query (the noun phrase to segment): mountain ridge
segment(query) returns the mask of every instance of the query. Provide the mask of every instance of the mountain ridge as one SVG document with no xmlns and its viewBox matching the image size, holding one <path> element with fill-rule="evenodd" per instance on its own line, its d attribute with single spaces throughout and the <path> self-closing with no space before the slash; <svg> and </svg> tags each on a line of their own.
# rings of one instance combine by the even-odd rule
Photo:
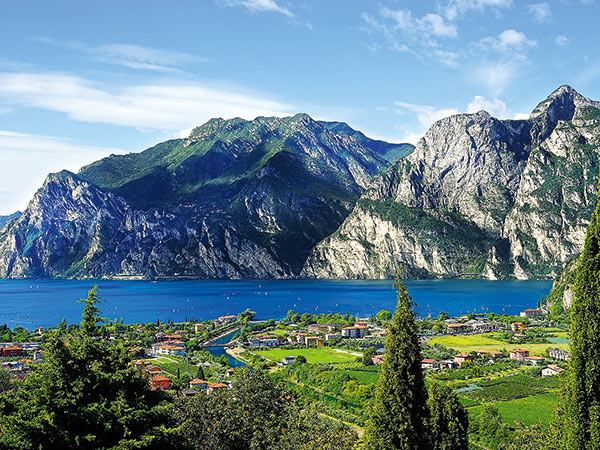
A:
<svg viewBox="0 0 600 450">
<path fill-rule="evenodd" d="M 302 113 L 287 117 L 259 117 L 254 120 L 215 118 L 192 130 L 189 137 L 162 142 L 139 153 L 109 156 L 82 168 L 76 175 L 66 171 L 49 175 L 22 215 L 0 227 L 0 278 L 41 277 L 246 278 L 386 278 L 394 276 L 398 266 L 404 266 L 407 277 L 551 278 L 581 249 L 589 217 L 597 199 L 600 104 L 585 97 L 569 86 L 561 86 L 536 106 L 528 120 L 500 120 L 483 111 L 446 117 L 433 124 L 416 146 L 373 140 L 342 122 L 317 121 Z"/>
</svg>

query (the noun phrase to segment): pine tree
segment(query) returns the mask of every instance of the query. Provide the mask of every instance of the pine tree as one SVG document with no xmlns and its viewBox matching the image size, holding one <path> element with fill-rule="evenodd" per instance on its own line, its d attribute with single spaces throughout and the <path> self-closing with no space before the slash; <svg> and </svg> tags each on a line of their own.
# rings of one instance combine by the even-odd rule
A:
<svg viewBox="0 0 600 450">
<path fill-rule="evenodd" d="M 366 448 L 370 450 L 417 450 L 429 448 L 429 439 L 427 425 L 428 418 L 427 397 L 421 365 L 420 345 L 413 307 L 414 303 L 398 274 L 394 286 L 397 290 L 397 306 L 396 311 L 389 324 L 385 347 L 385 357 L 376 390 L 375 402 L 370 416 L 365 435 Z"/>
<path fill-rule="evenodd" d="M 576 277 L 571 315 L 571 335 L 572 339 L 565 410 L 565 449 L 600 449 L 600 338 L 600 268 L 600 203 L 593 214 L 588 229 Z"/>
<path fill-rule="evenodd" d="M 429 430 L 432 447 L 433 450 L 465 450 L 469 448 L 468 433 L 468 416 L 465 410 L 459 401 L 458 397 L 450 386 L 434 382 L 430 387 L 428 393 L 428 406 L 430 411 Z"/>
</svg>

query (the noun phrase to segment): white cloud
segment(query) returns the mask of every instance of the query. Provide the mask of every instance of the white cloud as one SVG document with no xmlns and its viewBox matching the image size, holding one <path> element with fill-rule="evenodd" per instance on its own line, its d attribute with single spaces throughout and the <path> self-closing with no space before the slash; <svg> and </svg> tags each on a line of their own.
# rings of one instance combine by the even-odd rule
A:
<svg viewBox="0 0 600 450">
<path fill-rule="evenodd" d="M 280 116 L 287 115 L 293 110 L 292 106 L 268 99 L 264 96 L 208 84 L 178 82 L 115 87 L 107 87 L 86 79 L 62 73 L 22 73 L 0 72 L 0 101 L 9 106 L 29 107 L 65 113 L 73 120 L 95 123 L 102 123 L 148 129 L 176 131 L 201 124 L 213 117 L 219 116 L 225 118 L 240 117 L 250 120 L 260 115 L 271 116 Z"/>
<path fill-rule="evenodd" d="M 0 214 L 8 214 L 24 209 L 36 190 L 40 187 L 47 174 L 65 169 L 76 172 L 84 165 L 113 153 L 117 154 L 126 152 L 120 149 L 82 145 L 75 142 L 55 137 L 22 133 L 0 130 Z"/>
<path fill-rule="evenodd" d="M 538 3 L 528 5 L 528 9 L 534 20 L 541 23 L 549 23 L 552 21 L 552 17 L 551 8 L 550 4 L 546 2 Z"/>
<path fill-rule="evenodd" d="M 557 45 L 563 47 L 567 46 L 569 42 L 569 40 L 566 36 L 562 35 L 558 35 L 555 39 L 556 46 Z"/>
<path fill-rule="evenodd" d="M 397 113 L 402 114 L 409 112 L 415 114 L 420 125 L 424 133 L 433 123 L 450 116 L 458 114 L 458 110 L 450 108 L 440 109 L 427 105 L 423 105 L 408 103 L 400 101 L 395 101 L 394 103 Z"/>
<path fill-rule="evenodd" d="M 429 13 L 420 18 L 415 18 L 409 10 L 392 10 L 384 7 L 381 11 L 381 16 L 388 19 L 392 19 L 394 23 L 392 28 L 403 31 L 406 35 L 417 39 L 422 42 L 430 43 L 432 36 L 439 37 L 457 37 L 457 32 L 456 25 L 448 22 L 442 17 L 436 14 Z"/>
<path fill-rule="evenodd" d="M 272 12 L 279 13 L 291 18 L 295 16 L 288 8 L 284 7 L 279 4 L 274 0 L 225 0 L 221 3 L 227 6 L 243 6 L 251 12 L 255 13 L 262 12 Z"/>
<path fill-rule="evenodd" d="M 525 120 L 529 119 L 530 115 L 531 114 L 523 113 L 516 113 L 513 117 L 514 120 Z"/>
<path fill-rule="evenodd" d="M 439 6 L 440 11 L 443 13 L 447 20 L 452 21 L 461 16 L 471 11 L 483 12 L 487 7 L 498 10 L 512 6 L 512 0 L 448 0 L 445 4 Z"/>
<path fill-rule="evenodd" d="M 510 53 L 521 57 L 528 48 L 537 47 L 537 41 L 528 39 L 524 33 L 512 29 L 508 29 L 496 36 L 491 36 L 481 39 L 478 44 L 479 47 L 484 50 L 493 50 L 506 53 Z"/>
<path fill-rule="evenodd" d="M 513 79 L 517 76 L 518 68 L 515 63 L 508 61 L 510 62 L 487 62 L 482 64 L 473 71 L 471 75 L 475 82 L 485 87 L 495 97 L 502 93 Z"/>
<path fill-rule="evenodd" d="M 182 52 L 154 48 L 131 44 L 119 43 L 96 46 L 90 46 L 77 41 L 63 41 L 57 40 L 47 37 L 40 37 L 35 40 L 46 44 L 73 49 L 89 55 L 95 60 L 110 64 L 120 65 L 134 69 L 149 70 L 163 72 L 177 72 L 181 71 L 180 67 L 189 64 L 195 64 L 209 61 L 209 59 Z"/>
<path fill-rule="evenodd" d="M 438 40 L 456 38 L 458 34 L 456 25 L 446 20 L 441 15 L 430 13 L 426 14 L 421 17 L 414 17 L 411 11 L 403 9 L 393 10 L 385 7 L 380 10 L 379 18 L 374 17 L 365 12 L 360 15 L 367 27 L 362 27 L 369 32 L 374 31 L 381 33 L 387 42 L 389 49 L 399 52 L 409 52 L 420 58 L 424 57 L 448 66 L 455 66 L 459 55 L 451 51 L 441 49 Z"/>
<path fill-rule="evenodd" d="M 500 118 L 506 118 L 507 112 L 507 108 L 505 103 L 501 100 L 497 98 L 490 100 L 480 95 L 476 95 L 471 102 L 467 105 L 467 113 L 475 113 L 482 110 L 486 111 L 495 117 Z"/>
</svg>

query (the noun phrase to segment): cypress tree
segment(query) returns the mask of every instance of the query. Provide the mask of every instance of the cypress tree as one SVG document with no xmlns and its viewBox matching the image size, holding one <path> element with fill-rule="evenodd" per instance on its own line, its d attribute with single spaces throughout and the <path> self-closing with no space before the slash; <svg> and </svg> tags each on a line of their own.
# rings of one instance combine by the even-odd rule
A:
<svg viewBox="0 0 600 450">
<path fill-rule="evenodd" d="M 563 412 L 566 420 L 565 427 L 565 449 L 600 449 L 600 216 L 600 203 L 594 211 L 588 229 L 576 276 L 571 315 L 571 335 L 572 339 L 565 408 Z"/>
<path fill-rule="evenodd" d="M 417 327 L 413 310 L 414 303 L 398 274 L 394 286 L 397 291 L 397 306 L 396 311 L 389 324 L 385 345 L 385 357 L 376 389 L 375 400 L 365 435 L 366 448 L 370 450 L 415 450 L 426 449 L 430 446 L 427 426 L 428 418 L 427 397 L 421 365 L 421 351 Z"/>
<path fill-rule="evenodd" d="M 196 377 L 198 379 L 203 380 L 205 379 L 205 375 L 202 366 L 198 366 Z"/>
<path fill-rule="evenodd" d="M 435 382 L 430 385 L 428 395 L 428 406 L 430 411 L 429 428 L 431 442 L 433 450 L 467 450 L 469 447 L 468 434 L 468 416 L 465 410 L 459 401 L 458 397 L 450 386 Z"/>
</svg>

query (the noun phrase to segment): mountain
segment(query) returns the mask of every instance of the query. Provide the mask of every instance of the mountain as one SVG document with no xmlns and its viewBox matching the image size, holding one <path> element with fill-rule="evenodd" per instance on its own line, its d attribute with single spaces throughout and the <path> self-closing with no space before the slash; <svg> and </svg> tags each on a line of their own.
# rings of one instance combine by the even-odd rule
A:
<svg viewBox="0 0 600 450">
<path fill-rule="evenodd" d="M 482 111 L 474 114 L 462 114 L 443 119 L 434 124 L 409 155 L 397 161 L 375 178 L 338 230 L 317 245 L 307 260 L 301 276 L 325 278 L 387 278 L 393 276 L 398 267 L 403 266 L 407 276 L 430 277 L 472 276 L 490 278 L 548 278 L 556 276 L 567 262 L 582 249 L 586 228 L 597 200 L 600 104 L 582 96 L 569 86 L 561 86 L 535 108 L 528 120 L 499 120 Z"/>
<path fill-rule="evenodd" d="M 331 131 L 340 135 L 353 137 L 364 145 L 370 148 L 391 163 L 410 154 L 414 150 L 415 146 L 411 144 L 405 143 L 394 144 L 379 140 L 370 139 L 361 132 L 352 128 L 344 122 L 333 122 L 320 122 L 324 125 Z"/>
<path fill-rule="evenodd" d="M 21 213 L 20 212 L 16 212 L 12 214 L 7 216 L 0 216 L 0 229 L 4 227 L 11 219 L 20 217 Z"/>
<path fill-rule="evenodd" d="M 346 129 L 341 134 L 304 114 L 283 118 L 258 118 L 252 121 L 213 119 L 192 131 L 188 138 L 164 142 L 142 152 L 105 158 L 86 167 L 76 174 L 65 171 L 49 175 L 21 216 L 0 230 L 0 277 L 118 277 L 267 278 L 287 278 L 297 276 L 314 245 L 335 231 L 349 213 L 373 176 L 389 166 L 384 145 Z"/>
</svg>

